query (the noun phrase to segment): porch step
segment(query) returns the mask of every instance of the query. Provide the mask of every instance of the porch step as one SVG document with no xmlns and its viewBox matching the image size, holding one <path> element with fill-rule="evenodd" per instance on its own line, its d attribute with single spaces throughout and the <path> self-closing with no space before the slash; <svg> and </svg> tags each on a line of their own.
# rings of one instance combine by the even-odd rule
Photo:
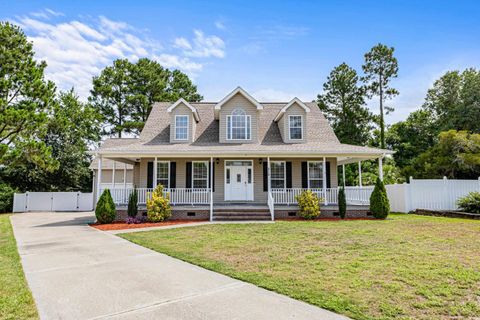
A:
<svg viewBox="0 0 480 320">
<path fill-rule="evenodd" d="M 264 211 L 258 212 L 252 212 L 251 210 L 247 212 L 231 211 L 213 212 L 213 220 L 216 221 L 266 221 L 271 220 L 271 216 L 269 212 L 262 212 Z"/>
</svg>

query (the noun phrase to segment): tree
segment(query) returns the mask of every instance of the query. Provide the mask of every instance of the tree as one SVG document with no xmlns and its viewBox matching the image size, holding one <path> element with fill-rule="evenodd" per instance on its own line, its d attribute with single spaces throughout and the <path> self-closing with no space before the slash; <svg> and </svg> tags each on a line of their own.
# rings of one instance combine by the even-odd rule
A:
<svg viewBox="0 0 480 320">
<path fill-rule="evenodd" d="M 96 205 L 95 212 L 96 218 L 98 223 L 102 224 L 106 224 L 111 223 L 115 220 L 116 214 L 116 208 L 112 197 L 109 189 L 105 189 L 101 195 Z"/>
<path fill-rule="evenodd" d="M 375 186 L 370 197 L 370 210 L 375 218 L 380 219 L 385 219 L 390 212 L 390 206 L 389 201 L 386 190 L 384 184 L 380 178 L 377 178 Z"/>
<path fill-rule="evenodd" d="M 365 91 L 359 84 L 359 77 L 354 69 L 344 63 L 334 68 L 331 72 L 323 86 L 324 93 L 317 96 L 317 104 L 330 122 L 337 136 L 342 143 L 361 145 L 365 144 L 369 138 L 370 132 L 373 127 L 371 124 L 373 119 L 372 115 L 365 106 Z"/>
<path fill-rule="evenodd" d="M 37 161 L 37 165 L 42 166 L 54 165 L 49 154 L 49 149 L 35 138 L 44 129 L 44 125 L 47 119 L 47 113 L 55 96 L 55 85 L 51 82 L 44 79 L 45 61 L 37 62 L 34 58 L 34 52 L 31 43 L 20 28 L 7 22 L 0 22 L 0 165 L 6 165 L 15 160 L 18 155 L 23 154 L 30 156 L 32 161 Z"/>
<path fill-rule="evenodd" d="M 17 161 L 12 163 L 0 170 L 0 177 L 11 185 L 23 191 L 90 191 L 92 183 L 91 173 L 89 169 L 90 158 L 87 153 L 89 146 L 93 146 L 99 139 L 99 116 L 93 108 L 84 103 L 80 102 L 73 90 L 60 93 L 57 98 L 47 119 L 44 132 L 37 136 L 38 140 L 48 147 L 56 163 L 54 168 L 37 165 L 38 161 L 32 161 L 30 156 L 24 152 L 17 157 Z"/>
<path fill-rule="evenodd" d="M 476 179 L 480 174 L 480 134 L 472 133 L 465 131 L 451 130 L 439 133 L 438 142 L 433 146 L 413 160 L 411 165 L 405 168 L 405 173 L 417 178 L 440 178 L 444 176 L 456 179 Z"/>
<path fill-rule="evenodd" d="M 345 190 L 343 186 L 342 185 L 339 189 L 338 196 L 338 202 L 339 214 L 342 220 L 343 219 L 344 219 L 346 215 L 346 210 L 347 206 L 346 199 Z"/>
<path fill-rule="evenodd" d="M 385 101 L 399 94 L 397 90 L 389 86 L 391 80 L 397 77 L 398 71 L 398 64 L 397 59 L 393 56 L 394 48 L 379 43 L 375 46 L 367 53 L 365 55 L 365 62 L 362 68 L 365 74 L 364 80 L 366 84 L 367 91 L 370 97 L 379 96 L 379 103 L 380 111 L 379 115 L 380 139 L 380 144 L 381 148 L 385 148 L 385 134 L 384 111 L 385 109 L 387 114 L 394 111 L 392 107 L 384 105 Z"/>
<path fill-rule="evenodd" d="M 134 64 L 125 59 L 114 61 L 113 66 L 106 67 L 99 76 L 93 78 L 93 87 L 89 101 L 104 116 L 104 133 L 121 137 L 123 133 L 133 132 L 137 134 L 141 131 L 154 103 L 158 101 L 173 101 L 183 98 L 189 101 L 200 101 L 203 97 L 198 93 L 196 88 L 187 75 L 178 70 L 171 70 L 164 68 L 157 62 L 143 57 Z"/>
</svg>

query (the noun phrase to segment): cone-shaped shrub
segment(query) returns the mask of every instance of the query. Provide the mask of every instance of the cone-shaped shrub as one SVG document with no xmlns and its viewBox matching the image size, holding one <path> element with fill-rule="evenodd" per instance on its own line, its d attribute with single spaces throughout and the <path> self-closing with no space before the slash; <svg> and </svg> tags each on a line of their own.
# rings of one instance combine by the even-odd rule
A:
<svg viewBox="0 0 480 320">
<path fill-rule="evenodd" d="M 138 212 L 138 194 L 136 189 L 134 189 L 132 193 L 129 196 L 127 213 L 129 217 L 135 218 L 137 216 Z"/>
<path fill-rule="evenodd" d="M 346 215 L 346 209 L 347 205 L 346 202 L 346 197 L 344 187 L 340 187 L 338 197 L 338 202 L 339 212 L 341 219 L 344 219 Z"/>
<path fill-rule="evenodd" d="M 105 189 L 99 199 L 96 206 L 95 211 L 96 218 L 98 223 L 104 224 L 113 222 L 115 218 L 116 214 L 116 210 L 114 202 L 109 189 Z"/>
<path fill-rule="evenodd" d="M 376 184 L 374 189 L 370 197 L 370 210 L 375 218 L 379 219 L 383 219 L 387 217 L 390 212 L 390 207 L 388 198 L 386 190 L 384 185 L 380 178 L 377 178 Z"/>
</svg>

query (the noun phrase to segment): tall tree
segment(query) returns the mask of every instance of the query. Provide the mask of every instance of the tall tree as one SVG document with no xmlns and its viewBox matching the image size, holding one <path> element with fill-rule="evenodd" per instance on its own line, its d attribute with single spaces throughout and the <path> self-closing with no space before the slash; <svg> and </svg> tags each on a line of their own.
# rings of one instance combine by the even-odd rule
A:
<svg viewBox="0 0 480 320">
<path fill-rule="evenodd" d="M 317 103 L 330 122 L 337 136 L 342 143 L 346 143 L 358 145 L 362 145 L 366 143 L 369 137 L 372 126 L 373 116 L 365 106 L 365 92 L 363 88 L 359 83 L 360 79 L 356 71 L 345 63 L 334 68 L 331 72 L 323 86 L 324 93 L 317 96 Z"/>
<path fill-rule="evenodd" d="M 155 101 L 174 101 L 182 97 L 188 101 L 199 101 L 204 98 L 197 92 L 197 88 L 191 81 L 187 75 L 178 70 L 171 70 L 164 68 L 157 62 L 146 58 L 141 58 L 136 63 L 132 63 L 127 60 L 116 60 L 113 66 L 105 68 L 99 77 L 94 77 L 90 101 L 100 112 L 104 117 L 105 127 L 104 134 L 116 134 L 120 138 L 123 132 L 140 133 Z"/>
<path fill-rule="evenodd" d="M 116 135 L 121 139 L 122 133 L 132 131 L 128 123 L 131 119 L 130 115 L 132 111 L 132 106 L 129 100 L 130 96 L 130 73 L 133 65 L 126 59 L 119 59 L 114 61 L 113 66 L 109 66 L 102 70 L 101 75 L 93 77 L 93 87 L 89 101 L 100 113 L 103 116 L 104 126 L 102 133 L 108 135 Z"/>
<path fill-rule="evenodd" d="M 55 87 L 53 83 L 44 79 L 45 62 L 37 62 L 34 58 L 34 52 L 31 43 L 20 28 L 7 22 L 0 22 L 0 165 L 4 165 L 8 162 L 12 161 L 22 152 L 28 152 L 32 160 L 38 160 L 38 165 L 48 165 L 52 164 L 48 148 L 41 142 L 36 139 L 36 135 L 42 131 L 47 118 L 47 113 L 55 96 Z"/>
<path fill-rule="evenodd" d="M 58 164 L 53 170 L 47 170 L 37 165 L 24 155 L 22 160 L 1 169 L 0 177 L 11 185 L 20 190 L 39 191 L 89 191 L 92 185 L 91 174 L 89 168 L 90 158 L 87 152 L 99 139 L 99 129 L 100 125 L 99 116 L 95 109 L 84 103 L 80 102 L 73 90 L 60 93 L 47 120 L 45 133 L 38 137 L 51 151 L 52 155 Z"/>
<path fill-rule="evenodd" d="M 398 64 L 397 60 L 394 56 L 394 48 L 379 43 L 375 46 L 367 53 L 365 55 L 365 62 L 362 68 L 365 74 L 364 80 L 369 93 L 370 97 L 377 96 L 379 97 L 379 103 L 380 111 L 379 116 L 380 138 L 380 144 L 381 148 L 385 148 L 385 130 L 384 113 L 393 112 L 393 108 L 385 105 L 385 101 L 399 94 L 397 90 L 389 86 L 391 80 L 397 77 L 398 71 Z"/>
</svg>

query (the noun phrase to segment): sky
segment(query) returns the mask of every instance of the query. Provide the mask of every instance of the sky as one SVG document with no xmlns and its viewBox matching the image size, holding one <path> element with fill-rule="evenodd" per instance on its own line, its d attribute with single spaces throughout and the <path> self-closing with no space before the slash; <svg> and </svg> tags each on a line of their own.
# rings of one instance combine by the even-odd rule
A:
<svg viewBox="0 0 480 320">
<path fill-rule="evenodd" d="M 74 87 L 82 99 L 87 99 L 93 78 L 117 58 L 127 58 L 134 61 L 141 57 L 155 59 L 165 67 L 181 69 L 191 77 L 206 101 L 218 101 L 239 85 L 260 101 L 290 101 L 294 96 L 309 102 L 320 93 L 330 71 L 344 61 L 360 73 L 365 53 L 374 45 L 381 43 L 394 47 L 399 64 L 398 78 L 391 83 L 401 94 L 387 103 L 396 110 L 385 118 L 388 124 L 403 120 L 413 111 L 421 107 L 428 88 L 447 70 L 462 70 L 469 67 L 480 68 L 480 1 L 255 1 L 22 1 L 0 0 L 0 20 L 19 24 L 33 43 L 37 58 L 47 62 L 46 76 L 55 82 L 59 89 L 64 90 Z M 378 101 L 369 101 L 368 105 L 374 113 L 378 112 Z"/>
</svg>

